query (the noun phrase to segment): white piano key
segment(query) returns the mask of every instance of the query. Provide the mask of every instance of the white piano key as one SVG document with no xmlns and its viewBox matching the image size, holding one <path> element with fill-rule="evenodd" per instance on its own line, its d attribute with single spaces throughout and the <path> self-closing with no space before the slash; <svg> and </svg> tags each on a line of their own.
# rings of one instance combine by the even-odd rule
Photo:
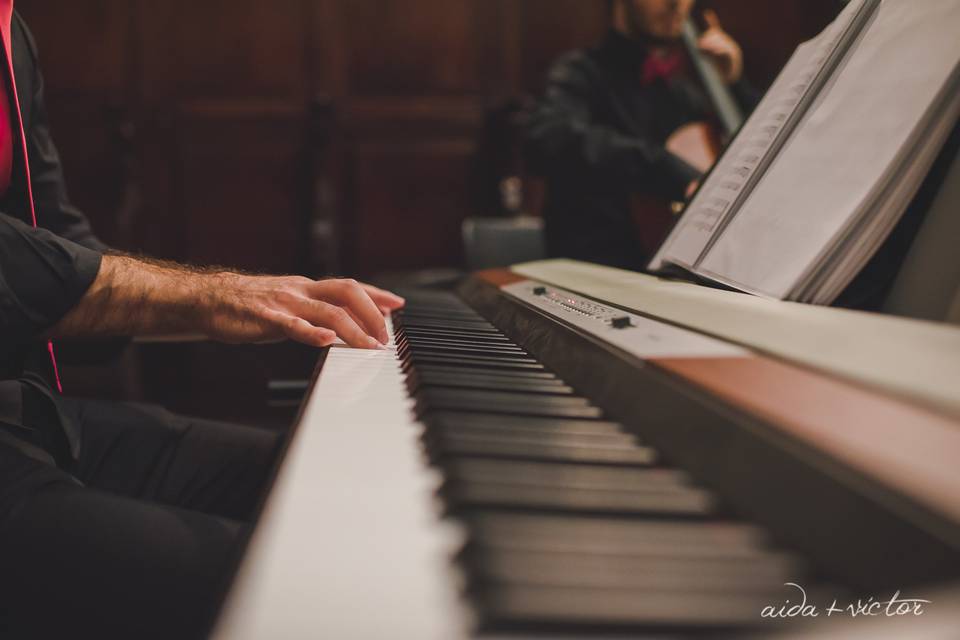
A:
<svg viewBox="0 0 960 640">
<path fill-rule="evenodd" d="M 426 465 L 419 442 L 422 426 L 415 421 L 393 346 L 374 351 L 356 350 L 338 346 L 331 348 L 299 424 L 213 636 L 233 640 L 323 638 L 407 638 L 449 640 L 467 636 L 471 621 L 459 597 L 458 576 L 450 558 L 463 541 L 463 532 L 452 523 L 441 521 L 435 493 L 441 478 Z"/>
</svg>

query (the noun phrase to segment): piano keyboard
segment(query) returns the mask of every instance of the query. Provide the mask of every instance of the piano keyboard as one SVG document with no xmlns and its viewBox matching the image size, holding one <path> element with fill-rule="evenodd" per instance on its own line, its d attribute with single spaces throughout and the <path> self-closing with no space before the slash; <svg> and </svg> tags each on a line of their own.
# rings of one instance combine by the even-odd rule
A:
<svg viewBox="0 0 960 640">
<path fill-rule="evenodd" d="M 762 530 L 731 515 L 712 492 L 696 485 L 687 474 L 663 461 L 656 451 L 628 431 L 453 295 L 420 293 L 409 296 L 407 308 L 394 317 L 397 350 L 429 457 L 445 478 L 440 492 L 448 513 L 464 523 L 467 539 L 456 559 L 466 578 L 466 589 L 483 631 L 609 629 L 725 628 L 757 625 L 763 604 L 778 601 L 785 582 L 804 580 L 805 568 L 798 558 L 774 547 Z"/>
<path fill-rule="evenodd" d="M 712 492 L 700 486 L 616 421 L 452 294 L 408 294 L 408 307 L 393 318 L 390 346 L 377 352 L 332 347 L 327 354 L 244 565 L 216 633 L 220 638 L 307 637 L 303 631 L 321 624 L 325 637 L 450 639 L 461 637 L 578 630 L 600 633 L 648 630 L 727 630 L 758 625 L 761 607 L 782 597 L 784 583 L 803 579 L 807 571 L 801 559 L 774 546 L 763 529 L 735 517 Z M 369 616 L 356 611 L 356 602 L 377 602 Z M 303 565 L 314 565 L 324 584 L 313 583 Z M 285 551 L 290 546 L 311 550 L 307 557 Z"/>
<path fill-rule="evenodd" d="M 761 611 L 796 595 L 785 583 L 801 584 L 813 601 L 957 576 L 956 545 L 945 510 L 903 509 L 904 484 L 874 475 L 853 456 L 844 468 L 804 440 L 825 426 L 764 398 L 764 420 L 681 379 L 690 373 L 749 369 L 786 379 L 788 388 L 874 417 L 893 410 L 926 433 L 946 433 L 936 418 L 755 356 L 741 347 L 530 283 L 500 286 L 483 278 L 466 283 L 458 295 L 435 292 L 407 293 L 408 306 L 392 318 L 390 345 L 375 352 L 333 346 L 322 358 L 273 488 L 213 635 L 228 640 L 271 638 L 418 638 L 671 637 L 710 634 L 732 637 L 764 627 Z M 911 479 L 929 474 L 930 464 L 910 458 Z M 856 435 L 834 453 L 864 452 Z"/>
</svg>

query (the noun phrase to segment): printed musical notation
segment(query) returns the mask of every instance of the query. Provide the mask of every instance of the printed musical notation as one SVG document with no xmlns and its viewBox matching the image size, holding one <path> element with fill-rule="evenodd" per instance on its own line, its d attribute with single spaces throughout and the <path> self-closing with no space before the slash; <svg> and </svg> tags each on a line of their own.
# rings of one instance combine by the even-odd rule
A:
<svg viewBox="0 0 960 640">
<path fill-rule="evenodd" d="M 790 131 L 797 123 L 796 113 L 824 70 L 857 12 L 849 10 L 819 36 L 799 47 L 754 113 L 710 174 L 687 209 L 684 215 L 651 264 L 651 269 L 659 269 L 665 260 L 689 269 L 695 265 L 709 245 L 713 236 L 742 200 L 758 173 L 789 136 Z"/>
</svg>

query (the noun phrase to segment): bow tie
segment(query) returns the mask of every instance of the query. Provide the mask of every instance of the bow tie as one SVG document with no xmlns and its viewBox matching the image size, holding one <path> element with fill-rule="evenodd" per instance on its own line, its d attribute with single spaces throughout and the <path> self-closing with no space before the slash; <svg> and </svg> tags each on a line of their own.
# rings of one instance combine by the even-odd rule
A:
<svg viewBox="0 0 960 640">
<path fill-rule="evenodd" d="M 641 82 L 643 86 L 647 86 L 659 80 L 668 80 L 678 73 L 682 67 L 683 61 L 682 56 L 678 53 L 671 53 L 663 56 L 652 53 L 645 58 L 641 73 Z"/>
</svg>

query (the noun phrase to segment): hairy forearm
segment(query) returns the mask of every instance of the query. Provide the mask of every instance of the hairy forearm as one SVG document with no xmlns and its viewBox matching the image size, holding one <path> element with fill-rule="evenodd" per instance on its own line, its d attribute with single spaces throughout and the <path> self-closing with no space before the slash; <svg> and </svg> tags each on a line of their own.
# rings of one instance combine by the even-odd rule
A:
<svg viewBox="0 0 960 640">
<path fill-rule="evenodd" d="M 197 269 L 173 263 L 125 255 L 104 255 L 98 276 L 79 304 L 64 317 L 50 332 L 50 337 L 144 336 L 188 332 L 201 333 L 205 331 L 205 320 L 214 301 L 214 293 L 219 290 L 218 281 L 227 279 L 231 275 L 224 272 Z"/>
<path fill-rule="evenodd" d="M 339 337 L 352 346 L 373 348 L 389 340 L 383 314 L 401 307 L 405 301 L 391 293 L 347 279 L 314 280 L 297 276 L 261 276 L 238 273 L 218 268 L 201 269 L 164 261 L 118 254 L 103 256 L 99 274 L 79 303 L 56 324 L 46 337 L 151 336 L 177 334 L 197 334 L 224 342 L 262 342 L 289 338 L 315 346 L 327 346 Z"/>
</svg>

